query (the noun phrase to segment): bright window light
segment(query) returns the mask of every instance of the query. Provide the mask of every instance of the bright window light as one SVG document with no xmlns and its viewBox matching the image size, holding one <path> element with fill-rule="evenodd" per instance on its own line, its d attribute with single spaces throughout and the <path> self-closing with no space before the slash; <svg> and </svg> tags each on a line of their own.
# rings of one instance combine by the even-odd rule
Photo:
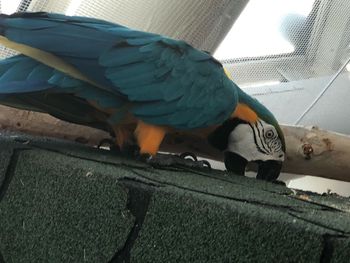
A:
<svg viewBox="0 0 350 263">
<path fill-rule="evenodd" d="M 253 88 L 258 87 L 262 87 L 276 85 L 281 83 L 281 81 L 276 80 L 272 80 L 270 81 L 258 82 L 246 84 L 240 85 L 241 88 L 251 87 L 249 88 L 255 87 Z"/>
<path fill-rule="evenodd" d="M 350 64 L 347 64 L 346 67 L 346 69 L 349 73 L 350 71 Z"/>
<path fill-rule="evenodd" d="M 1 13 L 6 14 L 11 14 L 17 11 L 18 8 L 21 1 L 22 0 L 2 0 L 1 3 Z"/>
<path fill-rule="evenodd" d="M 250 0 L 246 7 L 241 14 L 230 31 L 220 45 L 214 55 L 219 60 L 231 59 L 245 57 L 254 57 L 290 53 L 294 51 L 294 46 L 283 35 L 281 31 L 282 20 L 289 15 L 295 15 L 299 17 L 307 17 L 311 10 L 315 0 Z"/>
<path fill-rule="evenodd" d="M 82 0 L 72 0 L 68 7 L 66 11 L 66 15 L 70 15 L 70 16 L 75 14 L 77 10 L 81 4 Z"/>
</svg>

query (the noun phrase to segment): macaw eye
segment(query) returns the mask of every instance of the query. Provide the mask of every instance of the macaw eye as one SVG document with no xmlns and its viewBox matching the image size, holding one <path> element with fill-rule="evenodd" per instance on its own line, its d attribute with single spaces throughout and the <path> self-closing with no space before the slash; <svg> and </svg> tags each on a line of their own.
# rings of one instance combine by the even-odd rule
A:
<svg viewBox="0 0 350 263">
<path fill-rule="evenodd" d="M 274 132 L 271 130 L 269 130 L 265 132 L 265 137 L 268 139 L 270 139 L 274 136 Z"/>
</svg>

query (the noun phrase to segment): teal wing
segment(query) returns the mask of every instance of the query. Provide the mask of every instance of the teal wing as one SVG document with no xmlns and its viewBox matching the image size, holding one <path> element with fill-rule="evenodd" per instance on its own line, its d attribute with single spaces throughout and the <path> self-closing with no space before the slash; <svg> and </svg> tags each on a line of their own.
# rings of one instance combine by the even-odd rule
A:
<svg viewBox="0 0 350 263">
<path fill-rule="evenodd" d="M 182 129 L 198 128 L 221 123 L 230 117 L 237 103 L 238 97 L 235 84 L 227 78 L 220 63 L 206 53 L 198 50 L 184 42 L 158 35 L 134 30 L 115 24 L 96 19 L 80 17 L 69 17 L 62 15 L 42 13 L 32 13 L 28 14 L 18 14 L 11 16 L 0 16 L 0 33 L 12 41 L 40 49 L 51 53 L 77 68 L 81 72 L 98 84 L 99 88 L 113 95 L 118 101 L 116 108 L 124 103 L 131 103 L 130 111 L 138 118 L 148 123 L 160 125 L 166 125 Z M 102 98 L 99 103 L 104 105 L 107 98 Z"/>
<path fill-rule="evenodd" d="M 100 56 L 99 61 L 102 66 L 106 67 L 105 75 L 121 93 L 127 96 L 128 100 L 135 103 L 132 111 L 134 115 L 148 123 L 166 125 L 183 129 L 202 127 L 221 123 L 229 118 L 237 102 L 236 90 L 225 74 L 221 65 L 206 53 L 197 50 L 184 42 L 164 38 L 156 40 L 152 39 L 128 39 L 106 51 Z M 123 60 L 119 59 L 119 54 L 123 54 Z"/>
<path fill-rule="evenodd" d="M 111 132 L 110 128 L 107 124 L 109 115 L 91 106 L 90 101 L 92 101 L 98 105 L 102 102 L 109 107 L 118 107 L 118 98 L 113 99 L 113 94 L 100 90 L 81 81 L 75 79 L 28 57 L 19 55 L 0 61 L 0 103 L 5 105 L 22 109 L 47 113 L 64 120 L 75 123 L 89 126 Z"/>
</svg>

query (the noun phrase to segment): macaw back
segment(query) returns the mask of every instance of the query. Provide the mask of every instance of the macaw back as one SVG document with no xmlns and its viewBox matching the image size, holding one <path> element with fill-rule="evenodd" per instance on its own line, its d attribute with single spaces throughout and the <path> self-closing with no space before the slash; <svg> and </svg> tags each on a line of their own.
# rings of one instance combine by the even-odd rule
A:
<svg viewBox="0 0 350 263">
<path fill-rule="evenodd" d="M 106 91 L 115 102 L 112 107 L 102 99 L 92 101 L 92 105 L 98 104 L 102 111 L 112 108 L 117 112 L 109 117 L 109 122 L 116 124 L 124 117 L 125 109 L 138 119 L 150 124 L 167 126 L 179 129 L 190 129 L 218 125 L 230 117 L 238 101 L 236 85 L 226 77 L 221 64 L 206 53 L 195 49 L 186 43 L 155 34 L 133 30 L 119 25 L 91 18 L 77 17 L 69 17 L 62 15 L 42 13 L 29 13 L 9 16 L 0 16 L 0 31 L 3 36 L 12 43 L 21 45 L 19 51 L 40 60 L 42 63 L 76 78 L 68 66 L 72 66 L 80 72 L 85 78 L 80 80 L 99 90 Z M 67 67 L 58 66 L 51 58 L 40 52 L 46 52 L 61 60 Z M 30 48 L 35 48 L 37 52 L 33 52 Z M 76 94 L 73 88 L 71 94 Z"/>
</svg>

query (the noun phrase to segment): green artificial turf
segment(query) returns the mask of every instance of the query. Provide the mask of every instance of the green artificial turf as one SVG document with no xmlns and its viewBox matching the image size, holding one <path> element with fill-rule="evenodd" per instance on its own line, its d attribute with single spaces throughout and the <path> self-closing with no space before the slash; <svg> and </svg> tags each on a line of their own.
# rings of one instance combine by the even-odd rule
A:
<svg viewBox="0 0 350 263">
<path fill-rule="evenodd" d="M 154 168 L 144 163 L 121 157 L 114 153 L 64 141 L 26 136 L 15 136 L 3 135 L 0 139 L 0 263 L 25 262 L 192 262 L 349 262 L 350 228 L 350 199 L 333 196 L 323 196 L 291 190 L 283 186 L 220 171 L 205 169 L 191 169 L 183 167 L 170 167 Z"/>
</svg>

